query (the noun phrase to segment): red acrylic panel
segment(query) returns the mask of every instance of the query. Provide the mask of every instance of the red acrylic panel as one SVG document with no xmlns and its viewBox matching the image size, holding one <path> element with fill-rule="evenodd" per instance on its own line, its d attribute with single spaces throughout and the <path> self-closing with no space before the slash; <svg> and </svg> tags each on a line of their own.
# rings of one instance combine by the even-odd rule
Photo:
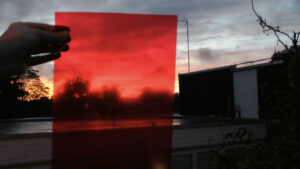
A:
<svg viewBox="0 0 300 169">
<path fill-rule="evenodd" d="M 69 26 L 71 30 L 70 50 L 62 54 L 61 58 L 55 61 L 54 72 L 53 121 L 52 168 L 57 169 L 69 169 L 116 168 L 125 169 L 170 168 L 170 163 L 172 132 L 173 96 L 174 91 L 177 21 L 177 16 L 167 15 L 114 14 L 110 13 L 90 13 L 58 12 L 55 16 L 56 24 Z"/>
</svg>

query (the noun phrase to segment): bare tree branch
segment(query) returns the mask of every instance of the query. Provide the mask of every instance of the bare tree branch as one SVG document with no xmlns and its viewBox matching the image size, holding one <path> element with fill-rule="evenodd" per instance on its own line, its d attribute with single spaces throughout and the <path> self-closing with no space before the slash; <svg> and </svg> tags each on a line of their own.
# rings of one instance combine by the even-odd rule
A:
<svg viewBox="0 0 300 169">
<path fill-rule="evenodd" d="M 293 31 L 293 36 L 290 36 L 288 33 L 281 31 L 279 26 L 274 26 L 267 24 L 266 19 L 265 19 L 257 13 L 254 7 L 254 5 L 253 0 L 251 0 L 252 8 L 254 13 L 258 19 L 256 20 L 263 29 L 263 33 L 267 33 L 268 31 L 272 31 L 275 35 L 276 36 L 279 43 L 283 45 L 286 50 L 290 51 L 290 49 L 287 43 L 284 43 L 280 37 L 280 34 L 285 36 L 289 39 L 290 39 L 292 43 L 292 48 L 293 46 L 295 51 L 297 48 L 297 44 L 299 41 L 300 30 L 299 32 L 297 32 Z"/>
</svg>

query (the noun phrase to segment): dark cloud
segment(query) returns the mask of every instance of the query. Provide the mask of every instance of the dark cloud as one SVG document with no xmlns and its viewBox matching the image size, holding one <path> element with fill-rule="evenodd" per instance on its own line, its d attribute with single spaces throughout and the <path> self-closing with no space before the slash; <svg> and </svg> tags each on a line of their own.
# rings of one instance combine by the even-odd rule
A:
<svg viewBox="0 0 300 169">
<path fill-rule="evenodd" d="M 274 48 L 270 47 L 271 48 L 260 48 L 255 50 L 247 49 L 240 49 L 226 50 L 218 49 L 204 48 L 200 48 L 196 50 L 191 50 L 191 56 L 190 60 L 191 66 L 193 71 L 211 68 L 223 66 L 227 65 L 231 65 L 241 63 L 247 61 L 252 61 L 271 57 L 271 52 L 274 52 Z M 181 70 L 182 67 L 184 71 L 187 66 L 187 56 L 186 56 L 184 57 L 177 58 L 177 62 L 178 70 Z M 265 52 L 265 55 L 260 54 Z M 266 53 L 270 53 L 270 54 L 266 54 Z"/>
<path fill-rule="evenodd" d="M 191 58 L 208 64 L 233 62 L 242 58 L 248 59 L 242 56 L 247 56 L 254 53 L 255 56 L 266 57 L 271 54 L 276 43 L 273 36 L 268 37 L 262 34 L 261 29 L 256 21 L 256 18 L 251 8 L 250 0 L 241 1 L 241 0 L 178 0 L 87 0 L 54 0 L 50 1 L 32 0 L 2 0 L 0 7 L 1 14 L 0 17 L 0 33 L 4 31 L 11 22 L 20 21 L 25 21 L 44 22 L 54 24 L 54 13 L 58 11 L 93 12 L 135 13 L 152 14 L 168 14 L 178 15 L 178 19 L 189 18 L 190 41 L 191 47 L 196 47 L 201 49 L 190 52 L 195 57 Z M 299 17 L 300 13 L 299 7 L 300 5 L 300 0 L 291 0 L 287 1 L 277 0 L 254 0 L 256 9 L 270 24 L 281 26 L 284 31 L 291 32 L 292 30 L 299 31 L 300 23 Z M 186 27 L 184 23 L 178 22 L 178 46 L 182 46 L 186 45 Z M 177 51 L 178 62 L 186 63 L 186 51 Z M 102 42 L 102 48 L 108 48 L 111 44 Z M 273 48 L 266 53 L 259 48 Z M 218 46 L 221 40 L 223 44 L 233 44 L 226 46 Z M 123 49 L 115 46 L 117 51 Z M 239 48 L 235 49 L 238 43 Z"/>
<path fill-rule="evenodd" d="M 216 51 L 212 50 L 209 48 L 201 48 L 199 49 L 198 49 L 196 57 L 197 60 L 197 58 L 199 59 L 203 62 L 206 62 L 211 63 L 215 62 L 219 59 L 219 55 Z"/>
<path fill-rule="evenodd" d="M 84 1 L 78 0 L 66 0 L 62 1 L 58 0 L 49 1 L 29 0 L 11 0 L 9 1 L 3 1 L 0 7 L 2 13 L 0 20 L 5 23 L 1 23 L 1 29 L 5 29 L 3 25 L 7 26 L 7 22 L 19 20 L 33 20 L 37 21 L 50 22 L 54 23 L 54 12 L 59 11 L 74 11 L 97 12 L 110 12 L 133 13 L 158 14 L 174 14 L 179 16 L 179 19 L 186 17 L 190 20 L 190 31 L 192 36 L 198 36 L 202 38 L 212 33 L 222 34 L 230 32 L 234 32 L 240 35 L 255 36 L 260 30 L 256 28 L 255 16 L 251 10 L 250 1 L 230 0 L 209 0 L 191 0 L 187 1 L 177 0 L 150 0 L 146 1 L 134 0 L 128 0 L 124 1 L 120 0 L 88 0 Z M 260 11 L 267 11 L 261 14 L 271 21 L 274 19 L 281 18 L 281 22 L 274 22 L 279 24 L 284 21 L 284 25 L 293 22 L 297 22 L 299 26 L 299 21 L 295 20 L 299 15 L 294 14 L 299 12 L 296 5 L 299 4 L 299 0 L 295 0 L 283 3 L 278 0 L 269 0 L 259 1 L 255 0 L 255 4 L 259 12 Z M 185 30 L 185 26 L 183 24 L 179 24 L 179 30 Z M 282 4 L 288 4 L 286 5 L 282 7 Z M 289 6 L 288 10 L 285 6 Z M 194 41 L 192 37 L 190 41 Z"/>
<path fill-rule="evenodd" d="M 158 67 L 154 70 L 155 71 L 150 72 L 149 77 L 154 77 L 152 76 L 156 77 L 154 76 L 160 76 L 166 72 L 167 72 L 166 68 L 165 68 L 161 66 L 160 66 Z"/>
</svg>

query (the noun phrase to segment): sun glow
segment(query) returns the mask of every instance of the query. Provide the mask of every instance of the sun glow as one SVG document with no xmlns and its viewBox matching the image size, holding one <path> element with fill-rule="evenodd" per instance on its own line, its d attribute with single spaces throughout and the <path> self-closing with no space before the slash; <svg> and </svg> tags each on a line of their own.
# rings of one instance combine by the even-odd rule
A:
<svg viewBox="0 0 300 169">
<path fill-rule="evenodd" d="M 41 80 L 48 89 L 49 87 L 48 98 L 51 98 L 53 95 L 53 83 L 52 79 L 51 81 L 47 79 L 47 78 L 42 76 L 40 79 L 41 79 Z"/>
</svg>

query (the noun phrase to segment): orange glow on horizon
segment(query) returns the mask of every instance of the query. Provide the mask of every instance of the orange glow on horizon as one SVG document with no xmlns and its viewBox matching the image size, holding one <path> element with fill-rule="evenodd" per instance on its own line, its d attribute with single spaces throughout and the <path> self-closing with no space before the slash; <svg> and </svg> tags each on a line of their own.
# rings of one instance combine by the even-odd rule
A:
<svg viewBox="0 0 300 169">
<path fill-rule="evenodd" d="M 44 78 L 42 77 L 44 76 L 41 76 L 41 80 L 44 84 L 45 86 L 49 88 L 49 93 L 48 98 L 52 98 L 54 93 L 53 85 L 53 81 L 49 81 Z M 174 93 L 179 93 L 179 87 L 178 80 L 176 80 L 174 86 Z"/>
<path fill-rule="evenodd" d="M 45 86 L 49 88 L 49 91 L 48 98 L 52 98 L 53 94 L 53 81 L 50 81 L 45 78 L 46 77 L 41 76 L 40 78 L 42 82 L 43 82 Z"/>
</svg>

